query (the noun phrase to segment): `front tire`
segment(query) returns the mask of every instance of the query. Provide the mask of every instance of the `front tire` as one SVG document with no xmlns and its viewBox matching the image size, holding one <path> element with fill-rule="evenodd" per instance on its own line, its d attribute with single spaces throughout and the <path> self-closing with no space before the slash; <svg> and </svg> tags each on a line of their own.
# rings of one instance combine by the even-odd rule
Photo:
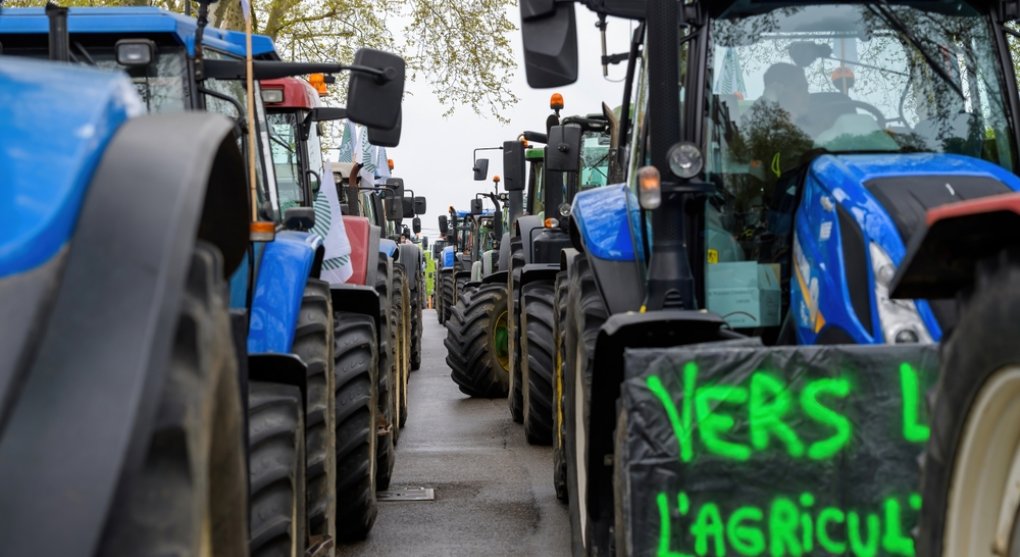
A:
<svg viewBox="0 0 1020 557">
<path fill-rule="evenodd" d="M 523 267 L 526 263 L 521 239 L 517 238 L 511 241 L 511 268 L 508 274 L 508 302 L 510 310 L 509 333 L 510 367 L 509 391 L 508 404 L 511 416 L 514 422 L 524 424 L 523 399 L 523 386 L 524 382 L 522 372 L 523 365 L 522 340 L 523 329 L 521 322 L 521 294 L 519 284 Z"/>
<path fill-rule="evenodd" d="M 329 283 L 311 278 L 305 289 L 297 324 L 293 350 L 307 365 L 307 412 L 305 418 L 305 448 L 307 457 L 306 488 L 309 546 L 314 546 L 325 538 L 336 541 L 336 472 L 335 403 L 334 336 L 333 315 Z"/>
<path fill-rule="evenodd" d="M 460 301 L 453 309 L 448 326 L 448 334 L 445 343 L 448 353 L 446 360 L 452 371 L 451 376 L 462 392 L 472 397 L 489 398 L 507 397 L 508 388 L 508 357 L 506 345 L 507 298 L 505 286 L 501 284 L 483 284 L 471 297 L 469 307 Z"/>
<path fill-rule="evenodd" d="M 336 387 L 336 425 L 338 477 L 337 482 L 338 522 L 337 527 L 339 539 L 349 541 L 365 539 L 377 516 L 376 485 L 376 461 L 378 390 L 376 338 L 375 320 L 368 315 L 338 311 L 335 320 Z"/>
<path fill-rule="evenodd" d="M 921 494 L 923 502 L 917 539 L 919 554 L 933 557 L 967 555 L 972 557 L 1020 554 L 1020 515 L 1016 504 L 1020 492 L 1020 326 L 1020 253 L 1015 251 L 979 265 L 973 293 L 963 306 L 959 321 L 942 346 L 940 377 L 934 393 L 931 434 L 923 461 Z"/>
<path fill-rule="evenodd" d="M 244 557 L 248 555 L 244 437 L 237 359 L 232 340 L 220 251 L 212 246 L 199 241 L 192 257 L 165 379 L 142 468 L 135 474 L 122 480 L 96 553 L 100 556 L 136 555 L 140 556 L 185 555 Z"/>
<path fill-rule="evenodd" d="M 572 544 L 575 555 L 587 555 L 592 537 L 586 500 L 588 487 L 587 453 L 588 427 L 590 420 L 590 387 L 594 364 L 593 359 L 598 332 L 608 318 L 608 313 L 595 283 L 594 275 L 584 255 L 578 255 L 572 262 L 568 275 L 569 300 L 567 309 L 568 327 L 567 349 L 568 365 L 566 369 L 567 389 L 565 395 L 567 406 L 567 423 L 566 448 L 568 505 L 572 531 Z"/>
<path fill-rule="evenodd" d="M 566 319 L 568 299 L 566 272 L 562 271 L 556 275 L 555 290 L 555 304 L 557 312 L 557 317 L 554 323 L 554 339 L 556 343 L 553 384 L 554 389 L 553 402 L 553 481 L 557 498 L 562 502 L 568 503 L 567 478 L 567 465 L 565 448 L 567 431 L 566 424 L 566 417 L 565 380 L 564 376 L 567 340 L 567 328 Z"/>
<path fill-rule="evenodd" d="M 251 381 L 249 385 L 250 500 L 251 516 L 250 550 L 253 557 L 303 557 L 305 551 L 306 527 L 304 424 L 304 413 L 300 388 L 292 385 Z"/>
<path fill-rule="evenodd" d="M 554 284 L 550 281 L 543 280 L 528 283 L 523 287 L 521 296 L 522 304 L 521 318 L 522 332 L 525 340 L 522 344 L 523 412 L 523 420 L 525 435 L 528 442 L 535 445 L 550 445 L 552 434 L 553 364 L 556 341 L 553 333 L 555 317 L 555 295 Z"/>
</svg>

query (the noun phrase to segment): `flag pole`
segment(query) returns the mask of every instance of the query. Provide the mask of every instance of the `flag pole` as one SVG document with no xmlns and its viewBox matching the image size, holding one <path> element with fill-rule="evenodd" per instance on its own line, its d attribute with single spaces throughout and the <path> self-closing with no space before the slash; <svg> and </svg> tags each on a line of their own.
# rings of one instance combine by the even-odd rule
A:
<svg viewBox="0 0 1020 557">
<path fill-rule="evenodd" d="M 252 25 L 250 9 L 250 3 L 246 0 L 241 0 L 241 6 L 243 11 L 245 23 L 246 69 L 247 109 L 248 155 L 249 180 L 251 212 L 252 223 L 257 223 L 259 219 L 258 210 L 258 199 L 256 181 L 256 137 L 255 114 L 255 99 L 253 69 L 252 40 Z"/>
</svg>

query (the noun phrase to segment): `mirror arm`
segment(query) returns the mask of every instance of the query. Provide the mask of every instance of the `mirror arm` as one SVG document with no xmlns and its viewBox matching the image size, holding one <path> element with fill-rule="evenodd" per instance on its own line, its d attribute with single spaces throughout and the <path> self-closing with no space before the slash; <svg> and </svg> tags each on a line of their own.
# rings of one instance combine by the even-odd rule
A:
<svg viewBox="0 0 1020 557">
<path fill-rule="evenodd" d="M 258 80 L 299 76 L 314 73 L 334 74 L 346 71 L 374 76 L 381 83 L 393 80 L 396 76 L 396 71 L 393 67 L 379 68 L 360 65 L 348 65 L 336 63 L 313 63 L 257 60 L 253 62 L 253 77 Z M 246 79 L 246 69 L 244 60 L 203 60 L 203 79 L 240 80 Z"/>
<path fill-rule="evenodd" d="M 548 143 L 548 134 L 544 133 L 537 132 L 531 131 L 525 131 L 522 135 L 527 141 L 532 142 L 546 144 Z"/>
</svg>

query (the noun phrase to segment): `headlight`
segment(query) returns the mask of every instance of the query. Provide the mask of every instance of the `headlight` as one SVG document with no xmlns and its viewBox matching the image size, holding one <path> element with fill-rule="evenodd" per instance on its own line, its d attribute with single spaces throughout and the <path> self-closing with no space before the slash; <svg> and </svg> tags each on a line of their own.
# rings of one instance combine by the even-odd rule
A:
<svg viewBox="0 0 1020 557">
<path fill-rule="evenodd" d="M 917 310 L 915 303 L 911 300 L 890 299 L 889 294 L 892 279 L 896 270 L 891 258 L 876 243 L 869 243 L 870 255 L 875 280 L 874 289 L 881 327 L 886 343 L 893 344 L 920 343 L 929 343 L 933 342 Z"/>
<path fill-rule="evenodd" d="M 565 218 L 569 216 L 571 212 L 571 205 L 566 203 L 562 203 L 558 208 L 558 212 L 560 216 Z"/>
<path fill-rule="evenodd" d="M 690 179 L 696 177 L 701 171 L 704 164 L 704 160 L 700 149 L 695 145 L 691 143 L 682 142 L 676 144 L 671 147 L 668 153 L 668 158 L 670 169 L 677 177 L 684 179 Z"/>
</svg>

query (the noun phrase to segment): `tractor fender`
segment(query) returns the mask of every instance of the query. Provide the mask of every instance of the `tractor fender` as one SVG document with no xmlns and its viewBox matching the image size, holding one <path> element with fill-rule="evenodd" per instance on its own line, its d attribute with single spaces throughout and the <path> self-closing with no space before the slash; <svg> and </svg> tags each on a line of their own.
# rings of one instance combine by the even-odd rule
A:
<svg viewBox="0 0 1020 557">
<path fill-rule="evenodd" d="M 572 208 L 571 226 L 575 228 L 575 247 L 587 254 L 599 290 L 611 314 L 640 310 L 645 296 L 645 283 L 642 266 L 642 241 L 639 224 L 641 220 L 630 190 L 624 185 L 616 185 L 580 192 L 575 197 Z"/>
<path fill-rule="evenodd" d="M 971 287 L 978 262 L 996 255 L 1007 249 L 1020 247 L 1020 194 L 1014 193 L 989 197 L 939 207 L 927 212 L 926 229 L 915 237 L 892 283 L 891 298 L 904 298 L 942 299 L 955 297 L 957 293 Z"/>
<path fill-rule="evenodd" d="M 268 353 L 249 354 L 247 362 L 247 374 L 249 382 L 254 381 L 289 385 L 298 387 L 302 394 L 302 401 L 303 405 L 307 404 L 307 366 L 298 356 L 291 354 Z"/>
<path fill-rule="evenodd" d="M 393 258 L 395 260 L 398 258 L 399 250 L 396 242 L 387 238 L 381 238 L 379 241 L 379 252 L 384 254 L 389 257 Z"/>
<path fill-rule="evenodd" d="M 498 268 L 505 270 L 510 268 L 511 248 L 510 233 L 505 233 L 502 238 L 500 243 L 498 257 Z"/>
<path fill-rule="evenodd" d="M 291 353 L 297 320 L 305 287 L 310 276 L 317 251 L 323 244 L 320 236 L 306 232 L 284 231 L 277 233 L 275 240 L 266 244 L 258 267 L 251 307 L 248 346 L 249 353 Z"/>
<path fill-rule="evenodd" d="M 213 241 L 236 266 L 242 252 L 230 251 L 235 239 L 226 224 L 247 221 L 245 198 L 247 189 L 243 161 L 233 135 L 233 122 L 217 114 L 184 112 L 140 116 L 124 123 L 108 143 L 89 186 L 70 241 L 63 278 L 55 293 L 49 326 L 40 331 L 38 357 L 27 363 L 27 372 L 7 414 L 0 445 L 0 515 L 5 517 L 0 526 L 5 552 L 18 555 L 93 555 L 122 477 L 132 474 L 143 463 L 165 377 L 196 237 Z M 224 223 L 222 229 L 202 219 L 215 207 Z M 237 226 L 246 237 L 248 226 Z"/>
<path fill-rule="evenodd" d="M 443 270 L 453 268 L 455 264 L 455 248 L 452 246 L 447 246 L 442 250 L 440 263 Z"/>
<path fill-rule="evenodd" d="M 410 244 L 401 244 L 398 246 L 400 253 L 398 260 L 404 267 L 405 273 L 411 283 L 417 281 L 421 273 L 421 266 L 422 258 L 421 251 L 416 245 Z"/>
<path fill-rule="evenodd" d="M 559 263 L 552 264 L 538 263 L 532 263 L 524 266 L 521 272 L 521 276 L 519 282 L 521 289 L 530 282 L 538 280 L 545 280 L 554 281 L 557 273 L 561 270 Z"/>
<path fill-rule="evenodd" d="M 481 283 L 484 284 L 496 283 L 501 284 L 506 284 L 508 280 L 508 271 L 496 271 L 482 278 Z"/>
<path fill-rule="evenodd" d="M 600 486 L 612 486 L 612 469 L 603 465 L 603 457 L 613 453 L 617 404 L 624 379 L 624 352 L 630 349 L 668 347 L 716 341 L 729 337 L 734 338 L 741 337 L 735 333 L 723 331 L 726 322 L 717 315 L 699 311 L 677 310 L 662 310 L 644 313 L 631 313 L 611 315 L 601 328 L 596 341 L 590 389 L 590 422 L 588 428 L 588 493 L 579 495 L 588 497 L 588 508 L 591 516 L 604 518 L 613 514 L 612 503 L 600 496 Z"/>
<path fill-rule="evenodd" d="M 378 268 L 380 259 L 382 255 L 379 245 L 382 234 L 382 228 L 373 225 L 369 227 L 369 233 L 367 251 L 367 258 L 366 279 L 365 286 L 371 286 L 375 285 L 378 279 Z"/>
<path fill-rule="evenodd" d="M 560 258 L 560 270 L 564 271 L 570 268 L 571 263 L 577 256 L 580 252 L 576 249 L 572 248 L 568 248 L 561 251 Z"/>
<path fill-rule="evenodd" d="M 375 322 L 377 332 L 382 331 L 380 309 L 379 293 L 372 287 L 357 285 L 345 284 L 343 285 L 333 285 L 330 290 L 332 305 L 335 312 L 349 312 L 367 315 L 371 316 Z"/>
<path fill-rule="evenodd" d="M 522 239 L 522 245 L 526 263 L 531 261 L 531 254 L 532 250 L 531 246 L 532 230 L 543 227 L 543 221 L 539 216 L 533 215 L 525 215 L 518 218 L 515 225 L 517 228 L 517 235 Z"/>
<path fill-rule="evenodd" d="M 346 283 L 362 285 L 367 284 L 369 264 L 368 266 L 371 229 L 368 218 L 362 217 L 345 215 L 343 221 L 351 247 L 351 262 L 353 274 Z"/>
</svg>

